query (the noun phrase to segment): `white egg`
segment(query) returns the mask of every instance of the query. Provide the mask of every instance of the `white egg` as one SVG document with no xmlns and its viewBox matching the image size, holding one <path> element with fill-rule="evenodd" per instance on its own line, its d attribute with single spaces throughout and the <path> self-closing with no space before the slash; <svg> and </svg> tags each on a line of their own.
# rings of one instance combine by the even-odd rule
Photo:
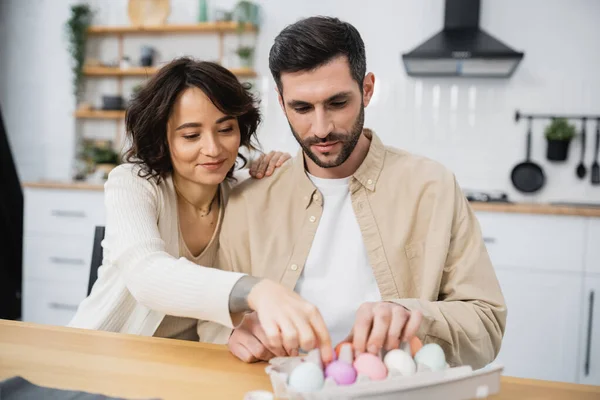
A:
<svg viewBox="0 0 600 400">
<path fill-rule="evenodd" d="M 410 376 L 416 374 L 416 365 L 410 354 L 402 350 L 398 349 L 395 349 L 388 352 L 384 358 L 384 363 L 389 370 L 394 370 L 398 371 L 401 375 L 406 376 Z"/>
<path fill-rule="evenodd" d="M 446 369 L 447 365 L 443 349 L 437 344 L 433 343 L 428 343 L 423 346 L 415 355 L 414 360 L 417 364 L 422 364 L 424 365 L 433 371 L 438 371 Z"/>
<path fill-rule="evenodd" d="M 315 364 L 311 362 L 304 362 L 296 367 L 292 372 L 289 378 L 289 382 L 288 383 L 290 387 L 298 392 L 306 393 L 320 390 L 324 384 L 324 374 L 322 369 L 321 369 Z"/>
</svg>

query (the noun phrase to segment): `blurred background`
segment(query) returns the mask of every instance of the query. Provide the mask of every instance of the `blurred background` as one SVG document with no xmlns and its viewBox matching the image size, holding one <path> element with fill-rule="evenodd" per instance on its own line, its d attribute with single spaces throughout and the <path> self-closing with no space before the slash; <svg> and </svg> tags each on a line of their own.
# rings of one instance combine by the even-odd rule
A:
<svg viewBox="0 0 600 400">
<path fill-rule="evenodd" d="M 132 93 L 164 63 L 182 54 L 219 62 L 251 84 L 261 100 L 264 121 L 258 134 L 263 150 L 297 151 L 297 145 L 277 101 L 274 82 L 268 70 L 268 53 L 274 38 L 285 26 L 309 15 L 330 15 L 351 23 L 359 30 L 366 45 L 368 70 L 376 75 L 375 96 L 366 111 L 366 126 L 376 131 L 386 144 L 433 158 L 453 170 L 477 214 L 510 310 L 507 331 L 500 358 L 508 375 L 586 383 L 600 385 L 600 306 L 593 307 L 600 285 L 600 177 L 593 166 L 600 126 L 600 0 L 506 0 L 502 1 L 420 0 L 257 0 L 253 2 L 230 0 L 0 0 L 0 157 L 1 199 L 0 317 L 61 325 L 68 323 L 80 301 L 87 295 L 95 227 L 105 223 L 102 187 L 107 172 L 119 162 L 119 154 L 125 149 L 123 115 Z M 420 60 L 419 46 L 444 29 L 449 10 L 479 24 L 484 31 L 507 46 L 492 59 L 496 44 L 488 41 L 475 49 L 439 48 Z M 531 118 L 531 159 L 542 169 L 544 178 L 533 190 L 525 190 L 510 178 L 514 166 L 526 159 L 527 117 Z M 482 50 L 482 61 L 468 64 Z"/>
</svg>

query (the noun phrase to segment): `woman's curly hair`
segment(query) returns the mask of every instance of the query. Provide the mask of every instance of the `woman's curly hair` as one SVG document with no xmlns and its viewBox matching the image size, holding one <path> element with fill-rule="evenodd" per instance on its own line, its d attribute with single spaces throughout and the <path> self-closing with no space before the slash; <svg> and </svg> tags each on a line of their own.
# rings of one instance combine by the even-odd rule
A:
<svg viewBox="0 0 600 400">
<path fill-rule="evenodd" d="M 186 88 L 197 87 L 204 93 L 221 112 L 237 118 L 241 133 L 240 145 L 252 150 L 256 149 L 253 143 L 257 143 L 256 132 L 261 120 L 258 101 L 250 91 L 250 85 L 241 83 L 229 70 L 213 62 L 197 61 L 187 57 L 183 57 L 174 60 L 160 69 L 156 75 L 149 80 L 133 99 L 126 112 L 125 120 L 127 135 L 132 145 L 125 154 L 125 161 L 140 165 L 139 175 L 148 179 L 155 179 L 158 183 L 173 170 L 167 138 L 167 123 L 177 98 Z M 247 163 L 246 157 L 238 153 L 238 157 L 242 162 L 242 168 Z M 235 166 L 227 173 L 227 178 L 231 179 Z"/>
</svg>

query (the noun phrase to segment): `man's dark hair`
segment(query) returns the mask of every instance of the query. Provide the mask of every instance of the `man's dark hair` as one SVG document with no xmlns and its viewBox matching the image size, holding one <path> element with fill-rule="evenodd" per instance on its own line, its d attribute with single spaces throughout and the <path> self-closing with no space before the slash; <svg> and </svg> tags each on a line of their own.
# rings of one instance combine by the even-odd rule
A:
<svg viewBox="0 0 600 400">
<path fill-rule="evenodd" d="M 240 145 L 255 150 L 256 133 L 261 117 L 257 101 L 250 91 L 250 84 L 243 84 L 227 69 L 215 63 L 198 61 L 185 57 L 174 60 L 160 69 L 158 73 L 148 81 L 132 101 L 126 112 L 125 122 L 127 134 L 132 143 L 125 155 L 125 161 L 140 165 L 139 175 L 148 179 L 153 178 L 158 182 L 173 170 L 167 138 L 167 123 L 178 96 L 187 88 L 197 87 L 207 96 L 218 109 L 226 115 L 237 117 L 241 134 Z M 227 173 L 227 178 L 232 178 L 234 167 Z M 243 165 L 248 161 L 238 153 Z"/>
<path fill-rule="evenodd" d="M 271 48 L 269 56 L 269 67 L 279 90 L 282 95 L 283 91 L 281 80 L 281 74 L 287 72 L 294 72 L 312 70 L 322 66 L 338 56 L 347 56 L 352 77 L 357 82 L 362 93 L 363 80 L 366 73 L 366 59 L 364 42 L 356 28 L 350 24 L 331 17 L 316 16 L 303 19 L 287 27 L 275 38 L 275 42 Z"/>
</svg>

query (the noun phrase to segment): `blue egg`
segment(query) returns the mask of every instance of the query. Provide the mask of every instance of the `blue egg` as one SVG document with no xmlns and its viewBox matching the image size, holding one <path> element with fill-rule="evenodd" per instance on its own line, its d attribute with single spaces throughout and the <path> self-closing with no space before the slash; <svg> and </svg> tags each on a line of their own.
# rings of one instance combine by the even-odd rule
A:
<svg viewBox="0 0 600 400">
<path fill-rule="evenodd" d="M 298 392 L 304 393 L 318 391 L 324 386 L 324 374 L 322 368 L 311 362 L 303 362 L 294 369 L 290 375 L 288 384 L 290 388 Z"/>
</svg>

